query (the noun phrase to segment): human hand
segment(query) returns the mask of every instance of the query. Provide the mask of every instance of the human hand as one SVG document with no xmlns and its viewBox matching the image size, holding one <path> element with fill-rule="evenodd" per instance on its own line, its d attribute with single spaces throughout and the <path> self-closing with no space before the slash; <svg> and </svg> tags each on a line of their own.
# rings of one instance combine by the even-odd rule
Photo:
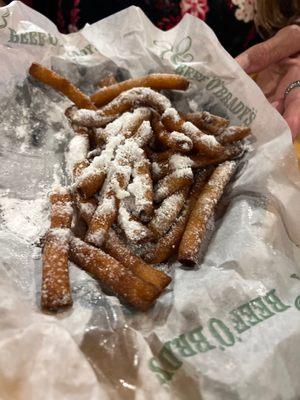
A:
<svg viewBox="0 0 300 400">
<path fill-rule="evenodd" d="M 296 25 L 290 25 L 280 30 L 276 35 L 262 43 L 254 46 L 250 48 L 238 56 L 236 60 L 245 71 L 250 74 L 258 73 L 256 82 L 272 105 L 281 113 L 287 122 L 292 132 L 293 140 L 300 132 L 300 86 L 293 88 L 285 97 L 285 91 L 291 83 L 300 80 L 300 27 Z"/>
</svg>

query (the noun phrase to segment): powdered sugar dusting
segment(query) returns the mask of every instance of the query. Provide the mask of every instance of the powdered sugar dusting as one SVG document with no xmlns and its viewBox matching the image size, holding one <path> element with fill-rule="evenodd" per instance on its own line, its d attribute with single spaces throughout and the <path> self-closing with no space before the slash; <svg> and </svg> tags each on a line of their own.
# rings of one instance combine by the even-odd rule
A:
<svg viewBox="0 0 300 400">
<path fill-rule="evenodd" d="M 148 144 L 151 139 L 153 135 L 153 132 L 149 121 L 143 121 L 143 122 L 140 126 L 135 135 L 134 138 L 138 145 L 138 146 L 143 147 Z"/>
<path fill-rule="evenodd" d="M 169 161 L 169 165 L 172 170 L 183 169 L 185 169 L 193 166 L 194 163 L 193 162 L 190 157 L 181 155 L 182 154 L 175 154 L 171 156 Z"/>
<path fill-rule="evenodd" d="M 180 168 L 173 171 L 173 172 L 166 176 L 158 182 L 155 188 L 154 198 L 156 202 L 160 202 L 174 192 L 188 184 L 192 183 L 193 178 L 193 174 L 192 169 L 188 167 L 189 168 Z"/>
<path fill-rule="evenodd" d="M 124 205 L 124 204 L 121 203 L 119 210 L 118 221 L 121 227 L 124 231 L 126 236 L 130 241 L 135 242 L 139 242 L 144 240 L 148 238 L 149 236 L 149 232 L 148 228 L 143 225 L 139 222 L 134 220 L 129 213 Z"/>
<path fill-rule="evenodd" d="M 86 109 L 80 109 L 69 116 L 74 123 L 88 127 L 100 127 L 104 126 L 117 117 L 115 116 L 107 116 L 102 114 L 101 110 L 97 111 Z"/>
<path fill-rule="evenodd" d="M 218 146 L 219 143 L 218 142 L 214 136 L 212 135 L 203 134 L 201 137 L 201 141 L 207 145 L 208 146 L 212 148 L 213 147 Z"/>
<path fill-rule="evenodd" d="M 171 107 L 166 109 L 162 116 L 162 118 L 171 118 L 174 122 L 178 122 L 180 121 L 180 117 L 177 110 L 175 108 Z"/>
<path fill-rule="evenodd" d="M 188 121 L 186 121 L 182 126 L 183 132 L 190 135 L 197 135 L 199 134 L 199 130 L 195 125 Z"/>
<path fill-rule="evenodd" d="M 38 241 L 45 233 L 50 225 L 49 216 L 49 207 L 48 200 L 46 197 L 33 200 L 24 200 L 12 198 L 4 198 L 0 198 L 0 207 L 1 217 L 7 229 L 28 243 L 33 243 Z"/>
<path fill-rule="evenodd" d="M 185 198 L 185 194 L 181 191 L 171 195 L 163 201 L 159 207 L 154 211 L 154 216 L 149 225 L 154 232 L 160 236 L 162 236 L 170 227 L 174 221 L 184 204 Z"/>
<path fill-rule="evenodd" d="M 67 170 L 70 177 L 72 177 L 74 168 L 76 164 L 86 159 L 89 147 L 89 139 L 87 135 L 75 135 L 72 139 L 69 144 L 69 149 L 66 155 Z"/>
<path fill-rule="evenodd" d="M 145 87 L 134 88 L 123 92 L 118 97 L 111 101 L 109 105 L 103 109 L 104 111 L 107 109 L 117 107 L 120 103 L 128 102 L 137 105 L 145 105 L 150 106 L 156 109 L 160 112 L 164 112 L 167 108 L 171 107 L 171 103 L 166 97 L 159 93 L 149 88 Z"/>
<path fill-rule="evenodd" d="M 142 212 L 146 207 L 152 204 L 152 199 L 147 196 L 147 193 L 149 190 L 152 191 L 152 183 L 147 175 L 138 173 L 140 167 L 145 163 L 150 164 L 144 157 L 139 158 L 141 159 L 135 161 L 134 165 L 133 174 L 133 179 L 132 183 L 128 187 L 128 191 L 134 196 L 135 202 L 135 209 L 138 214 Z"/>
</svg>

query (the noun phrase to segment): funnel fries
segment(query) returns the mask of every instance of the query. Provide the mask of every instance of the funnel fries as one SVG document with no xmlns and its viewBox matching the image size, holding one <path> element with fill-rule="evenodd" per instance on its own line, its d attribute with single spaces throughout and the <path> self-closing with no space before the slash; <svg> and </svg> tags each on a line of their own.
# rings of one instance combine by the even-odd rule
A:
<svg viewBox="0 0 300 400">
<path fill-rule="evenodd" d="M 46 309 L 56 309 L 72 304 L 68 272 L 68 259 L 89 273 L 107 289 L 129 305 L 141 311 L 149 309 L 171 280 L 169 276 L 147 264 L 160 263 L 177 260 L 190 265 L 196 264 L 199 251 L 208 231 L 207 225 L 229 181 L 234 174 L 237 163 L 244 151 L 242 141 L 251 131 L 246 126 L 229 126 L 228 120 L 205 111 L 184 114 L 175 108 L 167 97 L 154 90 L 167 89 L 186 90 L 189 82 L 181 76 L 166 74 L 155 74 L 118 83 L 112 75 L 107 76 L 98 83 L 103 88 L 92 95 L 91 99 L 84 95 L 67 80 L 37 64 L 33 64 L 29 72 L 41 81 L 48 84 L 70 98 L 75 103 L 64 112 L 74 132 L 67 154 L 67 171 L 72 180 L 72 194 L 62 187 L 51 194 L 51 228 L 46 236 L 43 257 L 42 307 Z M 73 199 L 78 211 L 73 219 L 72 203 Z M 96 109 L 95 104 L 102 108 Z"/>
</svg>

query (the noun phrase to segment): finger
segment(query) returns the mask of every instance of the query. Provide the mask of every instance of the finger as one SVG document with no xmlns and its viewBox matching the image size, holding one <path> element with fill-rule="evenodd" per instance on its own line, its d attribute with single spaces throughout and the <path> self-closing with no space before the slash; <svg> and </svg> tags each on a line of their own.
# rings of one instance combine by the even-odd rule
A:
<svg viewBox="0 0 300 400">
<path fill-rule="evenodd" d="M 298 66 L 292 65 L 287 71 L 278 84 L 278 85 L 276 89 L 274 98 L 276 99 L 283 98 L 284 96 L 285 91 L 289 85 L 293 82 L 298 80 L 300 76 L 300 71 Z"/>
<path fill-rule="evenodd" d="M 285 107 L 284 111 L 283 116 L 287 122 L 291 130 L 292 134 L 293 140 L 300 134 L 300 116 L 299 112 L 300 108 L 300 88 L 296 88 L 291 91 L 287 96 L 284 103 Z"/>
<path fill-rule="evenodd" d="M 283 113 L 284 109 L 284 99 L 282 98 L 277 100 L 276 100 L 271 103 L 272 106 L 281 114 Z"/>
<path fill-rule="evenodd" d="M 274 37 L 260 44 L 258 44 L 250 48 L 237 57 L 236 60 L 247 73 L 255 73 L 264 69 L 270 65 L 294 54 L 300 51 L 300 27 L 296 25 L 290 25 L 280 30 Z"/>
</svg>

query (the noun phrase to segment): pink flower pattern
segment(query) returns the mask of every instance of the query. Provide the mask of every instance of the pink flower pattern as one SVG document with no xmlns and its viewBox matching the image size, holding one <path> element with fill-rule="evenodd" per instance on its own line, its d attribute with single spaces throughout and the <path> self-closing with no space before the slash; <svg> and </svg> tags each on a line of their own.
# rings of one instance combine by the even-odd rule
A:
<svg viewBox="0 0 300 400">
<path fill-rule="evenodd" d="M 206 14 L 209 10 L 208 3 L 207 5 L 207 0 L 181 0 L 180 4 L 181 10 L 181 14 L 184 15 L 188 13 L 203 20 L 205 20 Z"/>
</svg>

